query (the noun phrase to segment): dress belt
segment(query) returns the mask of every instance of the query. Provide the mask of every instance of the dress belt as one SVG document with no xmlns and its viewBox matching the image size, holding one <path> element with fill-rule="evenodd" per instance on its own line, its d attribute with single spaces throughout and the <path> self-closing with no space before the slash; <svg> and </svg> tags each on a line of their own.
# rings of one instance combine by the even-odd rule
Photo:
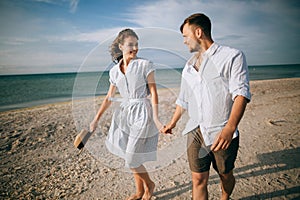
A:
<svg viewBox="0 0 300 200">
<path fill-rule="evenodd" d="M 149 98 L 116 98 L 110 97 L 109 100 L 113 102 L 127 102 L 131 103 L 140 102 L 144 102 L 150 100 Z"/>
</svg>

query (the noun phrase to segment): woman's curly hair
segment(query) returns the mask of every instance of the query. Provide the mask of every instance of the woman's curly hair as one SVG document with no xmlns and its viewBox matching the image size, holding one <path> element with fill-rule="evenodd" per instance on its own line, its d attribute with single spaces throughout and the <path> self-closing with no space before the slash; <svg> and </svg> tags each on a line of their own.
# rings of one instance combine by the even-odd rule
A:
<svg viewBox="0 0 300 200">
<path fill-rule="evenodd" d="M 125 29 L 121 31 L 120 31 L 118 35 L 114 40 L 110 47 L 110 53 L 114 62 L 119 62 L 123 57 L 122 51 L 119 48 L 119 44 L 124 44 L 124 39 L 130 36 L 132 36 L 138 39 L 139 39 L 136 33 L 131 29 Z"/>
</svg>

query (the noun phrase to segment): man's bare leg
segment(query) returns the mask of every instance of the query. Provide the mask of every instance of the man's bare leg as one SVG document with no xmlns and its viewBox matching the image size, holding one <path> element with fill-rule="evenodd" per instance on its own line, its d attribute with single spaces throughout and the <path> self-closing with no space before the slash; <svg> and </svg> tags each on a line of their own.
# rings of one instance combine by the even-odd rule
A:
<svg viewBox="0 0 300 200">
<path fill-rule="evenodd" d="M 193 172 L 192 173 L 192 181 L 193 185 L 192 194 L 193 200 L 207 200 L 208 198 L 208 193 L 207 186 L 209 175 L 209 171 L 201 173 Z"/>
<path fill-rule="evenodd" d="M 222 194 L 221 200 L 229 200 L 230 195 L 231 195 L 235 185 L 235 177 L 233 175 L 233 171 L 228 172 L 230 173 L 224 174 L 219 174 L 221 180 Z"/>
</svg>

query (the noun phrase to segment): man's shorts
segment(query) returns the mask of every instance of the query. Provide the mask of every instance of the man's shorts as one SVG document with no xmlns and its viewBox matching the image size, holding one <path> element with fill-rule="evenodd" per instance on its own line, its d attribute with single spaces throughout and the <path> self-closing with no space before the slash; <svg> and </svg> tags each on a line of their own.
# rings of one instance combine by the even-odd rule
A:
<svg viewBox="0 0 300 200">
<path fill-rule="evenodd" d="M 236 159 L 239 146 L 239 136 L 233 139 L 229 147 L 225 150 L 221 150 L 214 152 L 210 150 L 211 145 L 206 147 L 199 127 L 188 133 L 187 144 L 187 150 L 189 165 L 192 172 L 197 172 L 199 173 L 209 171 L 211 163 L 213 164 L 213 168 L 220 174 L 226 174 L 230 172 L 234 167 L 234 163 Z"/>
</svg>

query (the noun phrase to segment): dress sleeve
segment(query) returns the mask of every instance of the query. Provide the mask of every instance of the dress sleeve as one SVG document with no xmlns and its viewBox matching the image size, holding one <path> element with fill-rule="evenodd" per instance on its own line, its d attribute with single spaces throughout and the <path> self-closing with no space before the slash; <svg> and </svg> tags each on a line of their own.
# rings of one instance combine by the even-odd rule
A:
<svg viewBox="0 0 300 200">
<path fill-rule="evenodd" d="M 145 67 L 145 74 L 147 78 L 148 76 L 151 72 L 155 71 L 155 68 L 153 62 L 149 61 L 148 61 Z"/>
<path fill-rule="evenodd" d="M 116 82 L 115 77 L 116 76 L 114 72 L 116 70 L 113 70 L 113 67 L 109 72 L 109 80 L 110 84 L 114 85 L 115 86 L 116 86 Z"/>
</svg>

